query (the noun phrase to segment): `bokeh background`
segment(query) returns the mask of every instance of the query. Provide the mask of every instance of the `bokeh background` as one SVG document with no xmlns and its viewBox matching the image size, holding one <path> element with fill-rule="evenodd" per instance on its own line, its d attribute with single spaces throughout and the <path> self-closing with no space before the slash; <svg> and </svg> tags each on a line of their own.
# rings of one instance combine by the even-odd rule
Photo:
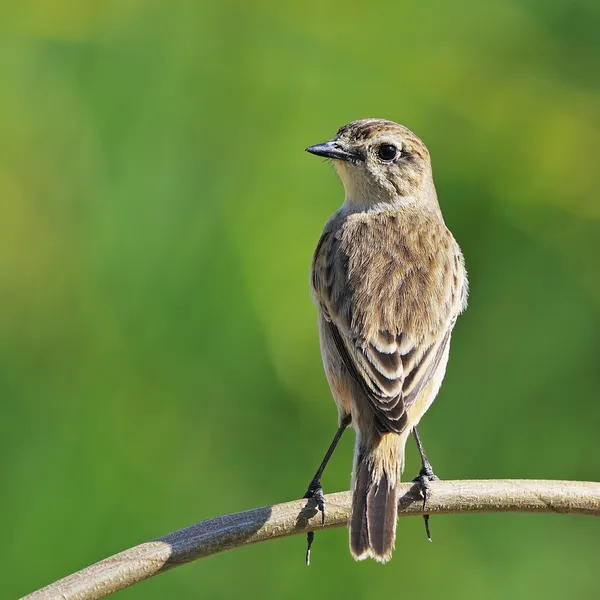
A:
<svg viewBox="0 0 600 600">
<path fill-rule="evenodd" d="M 600 354 L 600 132 L 600 10 L 597 0 L 528 0 L 393 2 L 141 1 L 0 1 L 0 482 L 2 598 L 15 598 L 122 549 L 212 516 L 300 497 L 336 427 L 336 413 L 321 369 L 314 310 L 307 291 L 310 258 L 323 224 L 343 199 L 333 168 L 302 150 L 333 135 L 340 125 L 360 117 L 380 116 L 406 123 L 429 144 L 443 213 L 465 252 L 471 280 L 470 308 L 457 325 L 446 383 L 420 431 L 437 473 L 444 478 L 599 478 Z M 310 569 L 303 565 L 304 538 L 297 537 L 231 551 L 174 571 L 119 593 L 119 598 L 317 598 L 434 597 L 470 599 L 597 597 L 600 526 L 595 520 L 569 516 L 473 515 L 434 518 L 434 544 L 427 544 L 419 518 L 400 521 L 395 559 L 388 566 L 351 561 L 344 528 L 318 534 Z M 353 439 L 349 434 L 323 480 L 328 492 L 348 488 Z M 416 473 L 419 461 L 411 444 L 407 476 Z"/>
</svg>

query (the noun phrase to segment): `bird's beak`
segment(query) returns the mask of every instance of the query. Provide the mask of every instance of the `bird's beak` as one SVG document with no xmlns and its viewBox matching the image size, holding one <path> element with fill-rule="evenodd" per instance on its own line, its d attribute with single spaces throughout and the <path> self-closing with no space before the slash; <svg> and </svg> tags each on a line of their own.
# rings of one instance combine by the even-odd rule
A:
<svg viewBox="0 0 600 600">
<path fill-rule="evenodd" d="M 338 160 L 347 161 L 356 161 L 359 156 L 341 149 L 337 143 L 333 141 L 329 141 L 323 143 L 314 145 L 306 148 L 306 151 L 315 155 Z"/>
</svg>

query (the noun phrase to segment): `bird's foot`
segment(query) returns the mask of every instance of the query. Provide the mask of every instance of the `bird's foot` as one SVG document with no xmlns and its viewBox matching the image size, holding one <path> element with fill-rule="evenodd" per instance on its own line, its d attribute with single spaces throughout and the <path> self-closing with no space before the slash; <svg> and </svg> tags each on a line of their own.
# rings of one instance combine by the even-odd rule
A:
<svg viewBox="0 0 600 600">
<path fill-rule="evenodd" d="M 314 501 L 317 509 L 321 514 L 321 523 L 323 527 L 325 523 L 325 498 L 320 481 L 312 481 L 303 497 Z M 307 547 L 305 560 L 307 566 L 310 565 L 311 549 L 315 536 L 314 531 L 309 531 L 307 534 Z"/>
<path fill-rule="evenodd" d="M 431 465 L 427 464 L 422 467 L 417 477 L 412 481 L 419 484 L 420 489 L 423 500 L 423 510 L 425 510 L 427 502 L 430 497 L 430 482 L 435 481 L 440 479 L 434 474 Z M 423 518 L 427 537 L 430 542 L 432 541 L 430 532 L 429 519 L 430 515 L 424 513 Z"/>
<path fill-rule="evenodd" d="M 321 513 L 321 523 L 323 527 L 325 523 L 325 498 L 321 484 L 321 482 L 317 480 L 318 481 L 312 481 L 307 491 L 302 498 L 314 500 L 317 510 Z"/>
</svg>

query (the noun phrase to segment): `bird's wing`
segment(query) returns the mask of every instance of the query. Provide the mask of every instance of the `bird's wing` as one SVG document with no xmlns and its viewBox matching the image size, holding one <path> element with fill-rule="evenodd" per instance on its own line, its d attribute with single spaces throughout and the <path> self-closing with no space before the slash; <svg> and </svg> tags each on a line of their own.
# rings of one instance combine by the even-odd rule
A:
<svg viewBox="0 0 600 600">
<path fill-rule="evenodd" d="M 363 390 L 374 415 L 377 428 L 380 432 L 392 432 L 401 433 L 407 425 L 407 412 L 422 390 L 435 374 L 450 341 L 451 332 L 458 313 L 449 315 L 441 321 L 439 327 L 420 336 L 408 331 L 402 331 L 402 317 L 398 327 L 392 331 L 390 327 L 363 327 L 364 321 L 384 323 L 385 319 L 378 317 L 378 309 L 353 297 L 357 291 L 349 286 L 344 256 L 340 251 L 339 242 L 334 233 L 325 231 L 314 255 L 312 278 L 313 292 L 328 323 L 333 340 L 346 368 Z M 398 286 L 397 295 L 402 296 L 402 285 L 408 285 L 408 281 L 394 281 L 390 284 Z M 411 277 L 411 272 L 407 271 L 406 277 Z M 361 314 L 368 310 L 371 314 Z"/>
<path fill-rule="evenodd" d="M 382 433 L 390 431 L 400 433 L 405 429 L 407 422 L 407 413 L 420 392 L 435 374 L 450 340 L 451 327 L 425 347 L 402 348 L 400 333 L 393 342 L 387 344 L 384 349 L 374 341 L 359 343 L 347 331 L 343 332 L 333 320 L 329 320 L 330 331 L 344 364 L 353 377 L 361 386 L 373 411 L 377 428 Z M 380 339 L 390 339 L 388 332 L 380 331 Z"/>
</svg>

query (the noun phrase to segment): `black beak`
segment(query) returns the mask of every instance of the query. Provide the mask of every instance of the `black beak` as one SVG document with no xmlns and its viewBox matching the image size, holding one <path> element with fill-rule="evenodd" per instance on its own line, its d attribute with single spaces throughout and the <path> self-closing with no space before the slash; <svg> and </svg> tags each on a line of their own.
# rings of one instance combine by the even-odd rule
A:
<svg viewBox="0 0 600 600">
<path fill-rule="evenodd" d="M 353 162 L 357 160 L 358 156 L 342 149 L 333 141 L 329 141 L 324 143 L 319 144 L 308 147 L 306 151 L 315 155 L 333 159 Z"/>
</svg>

